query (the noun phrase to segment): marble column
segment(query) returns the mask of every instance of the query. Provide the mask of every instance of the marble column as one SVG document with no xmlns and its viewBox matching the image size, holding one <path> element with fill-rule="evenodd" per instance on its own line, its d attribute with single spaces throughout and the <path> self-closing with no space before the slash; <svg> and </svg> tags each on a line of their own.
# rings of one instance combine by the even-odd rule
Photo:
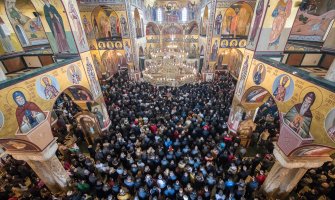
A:
<svg viewBox="0 0 335 200">
<path fill-rule="evenodd" d="M 19 160 L 23 160 L 27 162 L 32 169 L 37 175 L 45 184 L 53 194 L 61 193 L 67 190 L 68 183 L 70 179 L 66 171 L 59 160 L 56 156 L 55 153 L 58 147 L 55 139 L 50 145 L 41 152 L 37 153 L 36 152 L 32 153 L 28 152 L 12 152 L 8 151 L 7 153 L 12 155 L 15 159 Z"/>
<path fill-rule="evenodd" d="M 295 158 L 288 157 L 282 152 L 276 144 L 275 145 L 274 154 L 277 160 L 271 170 L 262 186 L 261 190 L 266 193 L 269 199 L 285 199 L 287 196 L 293 189 L 301 179 L 307 171 L 308 169 L 321 167 L 326 161 L 331 161 L 331 157 L 293 157 Z"/>
<path fill-rule="evenodd" d="M 335 82 L 335 58 L 332 63 L 327 72 L 326 76 L 324 78 L 330 81 Z"/>
</svg>

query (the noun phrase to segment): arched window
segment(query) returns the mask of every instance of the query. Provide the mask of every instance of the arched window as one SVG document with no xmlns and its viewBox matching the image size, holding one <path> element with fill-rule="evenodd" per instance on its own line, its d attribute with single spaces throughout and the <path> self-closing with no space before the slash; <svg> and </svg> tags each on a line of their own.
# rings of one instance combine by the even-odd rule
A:
<svg viewBox="0 0 335 200">
<path fill-rule="evenodd" d="M 182 10 L 182 21 L 185 22 L 187 21 L 188 17 L 188 11 L 186 7 L 185 6 Z"/>
<path fill-rule="evenodd" d="M 158 8 L 157 13 L 157 20 L 158 22 L 162 22 L 163 21 L 162 10 L 161 8 Z"/>
</svg>

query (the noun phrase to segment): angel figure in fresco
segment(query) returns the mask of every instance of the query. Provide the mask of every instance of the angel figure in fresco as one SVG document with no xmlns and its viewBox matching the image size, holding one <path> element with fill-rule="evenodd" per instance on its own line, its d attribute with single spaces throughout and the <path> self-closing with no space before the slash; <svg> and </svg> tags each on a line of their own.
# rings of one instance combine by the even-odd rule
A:
<svg viewBox="0 0 335 200">
<path fill-rule="evenodd" d="M 217 35 L 220 35 L 221 30 L 221 26 L 223 18 L 221 11 L 220 11 L 215 20 L 215 30 Z"/>
<path fill-rule="evenodd" d="M 309 92 L 304 96 L 303 101 L 304 102 L 294 105 L 288 112 L 284 117 L 284 120 L 287 125 L 296 133 L 303 138 L 309 138 L 311 137 L 309 133 L 310 126 L 313 118 L 312 111 L 311 113 L 311 108 L 315 101 L 316 100 L 316 96 L 314 92 Z"/>
<path fill-rule="evenodd" d="M 52 99 L 56 97 L 59 93 L 59 92 L 54 85 L 51 84 L 49 77 L 46 76 L 42 78 L 42 82 L 45 83 L 40 85 L 44 85 L 45 89 L 44 87 L 44 94 L 47 100 L 48 99 Z"/>
<path fill-rule="evenodd" d="M 282 77 L 279 84 L 273 94 L 274 95 L 276 100 L 279 101 L 283 102 L 285 99 L 286 93 L 286 89 L 288 86 L 288 81 L 290 80 L 288 76 L 287 77 L 286 75 Z"/>
<path fill-rule="evenodd" d="M 16 117 L 21 133 L 25 133 L 29 131 L 35 127 L 40 123 L 46 118 L 45 114 L 43 112 L 35 103 L 27 101 L 25 95 L 20 91 L 15 91 L 12 96 L 14 100 L 18 107 L 16 109 Z"/>
<path fill-rule="evenodd" d="M 262 19 L 264 8 L 264 0 L 260 0 L 257 6 L 256 10 L 256 14 L 254 22 L 250 36 L 250 43 L 253 45 L 257 32 L 258 29 Z"/>
<path fill-rule="evenodd" d="M 12 42 L 10 36 L 10 32 L 8 28 L 0 16 L 0 39 L 1 45 L 5 52 L 10 53 L 10 52 L 14 52 L 15 50 L 12 44 Z"/>
<path fill-rule="evenodd" d="M 274 18 L 272 26 L 272 32 L 271 30 L 268 46 L 269 49 L 271 46 L 275 46 L 275 48 L 278 48 L 279 43 L 281 34 L 284 28 L 287 18 L 290 16 L 292 7 L 292 0 L 279 0 L 276 7 L 273 11 L 272 13 L 272 17 Z"/>
<path fill-rule="evenodd" d="M 71 76 L 71 82 L 74 84 L 79 84 L 81 79 L 81 78 L 76 69 L 75 65 L 71 65 L 69 68 L 69 69 Z"/>
<path fill-rule="evenodd" d="M 129 35 L 128 26 L 127 21 L 123 14 L 121 14 L 121 18 L 120 20 L 122 32 L 122 36 L 124 37 L 128 37 Z"/>
<path fill-rule="evenodd" d="M 69 12 L 69 16 L 72 20 L 74 25 L 75 30 L 74 31 L 76 34 L 79 44 L 82 48 L 84 48 L 86 44 L 85 38 L 85 34 L 83 32 L 82 26 L 80 21 L 80 17 L 75 8 L 74 3 L 73 5 L 72 0 L 69 0 L 69 4 L 68 6 Z"/>
<path fill-rule="evenodd" d="M 86 33 L 89 38 L 94 38 L 94 34 L 92 25 L 91 24 L 87 18 L 86 15 L 84 15 L 82 20 L 84 28 L 85 33 Z"/>
<path fill-rule="evenodd" d="M 218 48 L 219 48 L 218 45 L 218 40 L 216 40 L 212 47 L 211 60 L 214 61 L 216 60 Z"/>
<path fill-rule="evenodd" d="M 230 29 L 229 33 L 234 36 L 235 39 L 236 37 L 238 27 L 239 15 L 238 16 L 239 9 L 237 8 L 235 8 L 235 11 L 234 16 L 231 17 Z"/>
<path fill-rule="evenodd" d="M 43 10 L 44 8 L 44 12 L 45 16 L 47 22 L 56 41 L 56 44 L 58 48 L 58 52 L 61 53 L 70 52 L 70 48 L 67 41 L 63 21 L 61 16 L 57 10 L 54 6 L 50 4 L 49 0 L 43 0 L 45 4 Z"/>
</svg>

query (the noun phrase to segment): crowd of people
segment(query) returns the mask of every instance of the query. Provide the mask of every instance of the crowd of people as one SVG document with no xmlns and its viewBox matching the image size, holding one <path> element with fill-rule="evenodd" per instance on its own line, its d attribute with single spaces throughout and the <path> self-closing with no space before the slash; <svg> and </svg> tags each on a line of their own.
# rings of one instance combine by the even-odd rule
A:
<svg viewBox="0 0 335 200">
<path fill-rule="evenodd" d="M 258 192 L 275 160 L 270 153 L 261 154 L 251 157 L 247 157 L 245 148 L 241 147 L 239 137 L 228 133 L 227 123 L 235 87 L 235 81 L 228 73 L 224 73 L 219 79 L 213 82 L 189 84 L 178 88 L 154 86 L 144 82 L 139 83 L 129 81 L 127 75 L 116 76 L 110 81 L 102 86 L 103 93 L 111 121 L 111 125 L 108 131 L 95 140 L 93 144 L 85 144 L 84 135 L 71 116 L 80 110 L 67 96 L 63 96 L 57 107 L 57 114 L 62 117 L 59 127 L 63 127 L 59 134 L 73 132 L 78 145 L 74 145 L 70 148 L 60 143 L 57 154 L 70 177 L 69 188 L 66 194 L 51 194 L 44 184 L 32 171 L 26 163 L 12 159 L 6 162 L 7 175 L 3 177 L 3 186 L 0 191 L 0 199 L 59 199 L 70 200 L 93 199 L 124 200 L 128 199 L 149 200 L 157 199 L 202 200 L 267 199 Z M 311 197 L 315 194 L 325 195 L 332 190 L 334 193 L 334 165 L 320 171 L 309 171 L 297 187 L 297 198 L 316 199 Z M 328 190 L 324 188 L 324 182 L 328 182 Z M 319 186 L 316 180 L 324 180 Z M 269 128 L 261 126 L 261 130 Z"/>
</svg>

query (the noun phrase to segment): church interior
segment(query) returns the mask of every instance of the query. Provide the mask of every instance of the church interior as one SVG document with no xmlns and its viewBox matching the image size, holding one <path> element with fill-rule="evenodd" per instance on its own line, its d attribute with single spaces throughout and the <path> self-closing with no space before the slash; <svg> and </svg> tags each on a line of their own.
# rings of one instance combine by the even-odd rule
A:
<svg viewBox="0 0 335 200">
<path fill-rule="evenodd" d="M 0 200 L 8 200 L 176 200 L 277 200 L 335 200 L 335 1 L 331 0 L 0 0 Z"/>
</svg>

